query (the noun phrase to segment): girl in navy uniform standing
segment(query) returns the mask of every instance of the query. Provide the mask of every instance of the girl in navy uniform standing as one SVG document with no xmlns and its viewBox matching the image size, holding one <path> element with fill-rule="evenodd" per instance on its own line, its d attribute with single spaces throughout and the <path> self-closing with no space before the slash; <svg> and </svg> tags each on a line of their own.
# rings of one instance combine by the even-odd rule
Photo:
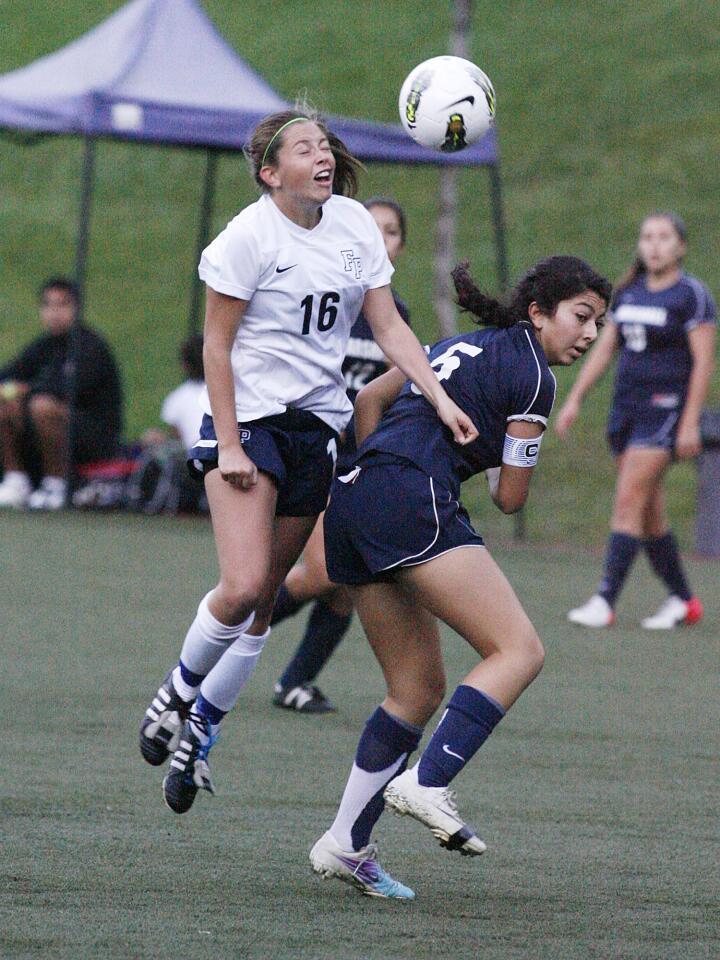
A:
<svg viewBox="0 0 720 960">
<path fill-rule="evenodd" d="M 223 720 L 249 679 L 269 634 L 268 625 L 277 589 L 301 552 L 327 500 L 339 433 L 352 415 L 341 370 L 351 326 L 362 308 L 384 353 L 416 383 L 459 443 L 475 438 L 474 426 L 440 386 L 419 343 L 397 311 L 388 285 L 393 271 L 377 226 L 363 206 L 346 195 L 355 192 L 358 163 L 322 122 L 311 114 L 285 110 L 260 121 L 247 152 L 262 197 L 241 212 L 203 252 L 198 272 L 208 287 L 204 336 L 205 414 L 200 438 L 189 455 L 196 470 L 204 476 L 220 567 L 219 584 L 202 600 L 182 646 L 179 663 L 170 670 L 147 709 L 140 731 L 140 748 L 145 761 L 158 766 L 174 753 L 163 784 L 165 801 L 177 814 L 189 810 L 199 789 L 214 792 L 206 759 Z"/>
<path fill-rule="evenodd" d="M 493 500 L 502 511 L 510 514 L 523 506 L 555 394 L 555 380 L 549 365 L 574 363 L 594 342 L 609 302 L 611 285 L 577 257 L 552 257 L 537 264 L 516 286 L 509 308 L 479 293 L 463 265 L 453 273 L 460 304 L 492 327 L 445 339 L 430 349 L 429 360 L 450 395 L 471 414 L 478 429 L 478 439 L 460 449 L 433 416 L 431 407 L 399 370 L 391 370 L 361 391 L 356 404 L 356 433 L 360 444 L 352 469 L 336 476 L 325 521 L 327 563 L 330 579 L 350 586 L 359 615 L 387 682 L 387 697 L 367 721 L 335 821 L 310 852 L 311 867 L 320 875 L 339 878 L 374 896 L 413 899 L 414 892 L 380 868 L 370 834 L 386 803 L 396 812 L 410 815 L 427 825 L 444 846 L 470 855 L 483 853 L 485 845 L 459 815 L 449 785 L 543 666 L 543 647 L 519 600 L 472 527 L 459 499 L 461 481 L 485 470 Z M 437 728 L 415 767 L 405 770 L 407 760 L 444 695 L 445 679 L 436 617 L 458 632 L 482 658 L 455 690 Z"/>
<path fill-rule="evenodd" d="M 317 686 L 315 680 L 344 636 L 352 620 L 352 601 L 346 588 L 330 583 L 326 570 L 322 515 L 305 547 L 302 561 L 294 566 L 279 591 L 271 621 L 272 626 L 293 615 L 310 600 L 314 601 L 301 642 L 275 685 L 272 702 L 277 706 L 304 714 L 333 712 L 336 708 Z M 387 360 L 373 338 L 372 329 L 361 311 L 351 330 L 346 354 L 342 367 L 348 399 L 354 404 L 359 390 L 388 369 Z M 377 196 L 366 200 L 363 204 L 373 217 L 383 237 L 388 257 L 393 265 L 404 248 L 407 237 L 406 218 L 401 206 L 393 199 Z M 339 448 L 337 470 L 353 455 L 356 449 L 352 419 L 344 432 Z M 395 306 L 404 320 L 410 322 L 407 306 L 392 289 Z"/>
<path fill-rule="evenodd" d="M 615 496 L 603 578 L 596 594 L 585 604 L 568 612 L 568 619 L 583 626 L 601 628 L 615 623 L 615 604 L 638 551 L 644 547 L 652 568 L 668 589 L 668 597 L 657 612 L 641 621 L 646 629 L 670 629 L 680 624 L 696 624 L 703 616 L 703 606 L 689 586 L 667 516 L 663 486 L 664 475 L 672 460 L 693 458 L 701 452 L 699 422 L 713 370 L 716 315 L 715 305 L 705 285 L 681 270 L 686 248 L 686 229 L 680 218 L 670 212 L 649 215 L 641 225 L 636 262 L 617 289 L 610 317 L 591 359 L 582 369 L 556 419 L 556 430 L 564 439 L 579 413 L 583 397 L 608 367 L 616 351 L 620 351 L 608 427 L 608 440 L 618 468 Z"/>
</svg>

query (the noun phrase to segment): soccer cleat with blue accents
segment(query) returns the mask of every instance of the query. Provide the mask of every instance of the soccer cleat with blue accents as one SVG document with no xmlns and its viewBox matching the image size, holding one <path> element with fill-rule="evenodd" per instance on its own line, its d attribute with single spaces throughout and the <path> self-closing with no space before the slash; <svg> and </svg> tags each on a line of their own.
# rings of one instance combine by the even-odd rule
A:
<svg viewBox="0 0 720 960">
<path fill-rule="evenodd" d="M 212 794 L 216 793 L 211 779 L 207 759 L 208 753 L 217 738 L 210 733 L 210 721 L 193 710 L 183 725 L 178 745 L 163 783 L 163 791 L 165 802 L 170 809 L 179 814 L 187 812 L 192 805 L 200 788 Z"/>
<path fill-rule="evenodd" d="M 147 709 L 141 724 L 139 742 L 143 758 L 151 765 L 158 766 L 164 763 L 168 756 L 176 750 L 183 725 L 192 704 L 181 699 L 173 684 L 173 668 L 168 673 Z"/>
<path fill-rule="evenodd" d="M 341 849 L 329 830 L 315 844 L 310 853 L 310 860 L 313 871 L 326 879 L 335 877 L 357 888 L 365 895 L 383 898 L 406 900 L 415 900 L 415 894 L 413 890 L 391 877 L 380 865 L 377 860 L 377 848 L 375 844 L 370 844 L 359 851 L 347 852 Z"/>
<path fill-rule="evenodd" d="M 433 834 L 446 849 L 459 851 L 463 855 L 477 856 L 486 851 L 486 845 L 475 833 L 472 827 L 465 823 L 459 815 L 455 799 L 455 793 L 446 787 L 432 787 L 420 785 L 418 781 L 417 765 L 390 781 L 384 792 L 385 805 L 393 812 L 400 815 L 409 815 L 430 828 Z"/>
</svg>

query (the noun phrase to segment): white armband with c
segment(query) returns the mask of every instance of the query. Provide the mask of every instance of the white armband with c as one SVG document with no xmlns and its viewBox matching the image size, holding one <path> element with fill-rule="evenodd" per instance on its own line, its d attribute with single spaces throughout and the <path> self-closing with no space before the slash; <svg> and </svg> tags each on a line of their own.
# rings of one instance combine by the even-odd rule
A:
<svg viewBox="0 0 720 960">
<path fill-rule="evenodd" d="M 515 437 L 505 434 L 502 462 L 508 465 L 518 467 L 534 467 L 538 461 L 539 450 L 543 435 L 531 439 Z"/>
</svg>

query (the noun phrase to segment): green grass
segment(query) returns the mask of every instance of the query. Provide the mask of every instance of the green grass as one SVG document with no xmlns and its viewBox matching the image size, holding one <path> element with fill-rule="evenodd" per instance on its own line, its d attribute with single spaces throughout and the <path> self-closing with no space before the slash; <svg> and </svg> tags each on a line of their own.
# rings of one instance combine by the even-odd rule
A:
<svg viewBox="0 0 720 960">
<path fill-rule="evenodd" d="M 711 158 L 720 137 L 716 92 L 720 83 L 720 16 L 712 4 L 642 0 L 631 8 L 617 0 L 587 5 L 558 0 L 521 4 L 475 4 L 469 55 L 488 71 L 496 86 L 511 273 L 515 279 L 532 261 L 553 252 L 575 251 L 615 278 L 632 257 L 639 219 L 652 208 L 675 208 L 686 217 L 691 232 L 687 267 L 720 292 L 713 238 L 720 232 L 720 189 Z M 128 437 L 157 421 L 161 399 L 179 379 L 176 348 L 186 331 L 204 158 L 188 151 L 107 143 L 99 149 L 97 195 L 93 213 L 88 296 L 88 319 L 108 334 L 122 362 L 128 398 Z M 305 92 L 327 112 L 394 122 L 397 90 L 411 65 L 447 49 L 452 4 L 443 0 L 411 5 L 402 0 L 347 5 L 285 0 L 272 16 L 263 0 L 205 0 L 204 7 L 233 47 L 286 98 Z M 79 141 L 62 137 L 24 148 L 0 139 L 3 199 L 0 215 L 1 309 L 5 324 L 0 363 L 35 332 L 35 289 L 47 273 L 72 269 L 81 153 Z M 528 508 L 528 528 L 534 538 L 564 542 L 573 535 L 581 513 L 583 538 L 599 545 L 605 534 L 612 475 L 602 436 L 609 392 L 609 377 L 587 403 L 571 449 L 548 437 L 542 463 L 552 494 L 552 510 Z M 362 196 L 383 191 L 396 195 L 408 211 L 410 242 L 397 273 L 397 288 L 410 304 L 417 332 L 426 340 L 437 336 L 431 293 L 431 264 L 438 178 L 435 171 L 374 165 L 363 182 Z M 72 40 L 120 7 L 119 0 L 61 0 L 51 5 L 19 0 L 1 5 L 0 72 L 16 68 Z M 461 172 L 457 248 L 490 290 L 496 285 L 485 171 Z M 221 161 L 214 231 L 254 197 L 243 159 L 235 154 Z M 692 469 L 675 470 L 670 481 L 670 503 L 683 543 L 690 543 L 694 493 Z M 560 400 L 575 372 L 562 371 Z M 717 380 L 711 400 L 720 403 Z"/>
<path fill-rule="evenodd" d="M 3 514 L 3 696 L 0 702 L 3 754 L 0 952 L 4 960 L 64 960 L 191 957 L 321 960 L 434 960 L 438 957 L 496 960 L 666 960 L 711 958 L 720 950 L 713 883 L 718 857 L 716 780 L 718 632 L 715 567 L 690 561 L 691 578 L 710 606 L 705 622 L 692 630 L 653 635 L 637 628 L 638 619 L 657 606 L 663 594 L 641 561 L 622 600 L 616 629 L 598 634 L 570 627 L 563 611 L 587 594 L 598 574 L 599 556 L 579 549 L 511 548 L 500 538 L 493 552 L 517 588 L 548 649 L 547 667 L 458 781 L 461 807 L 489 844 L 488 854 L 476 861 L 442 852 L 418 824 L 386 817 L 377 829 L 386 865 L 418 891 L 412 905 L 377 902 L 310 875 L 306 850 L 332 819 L 362 724 L 382 695 L 381 677 L 356 622 L 323 676 L 323 687 L 342 707 L 337 716 L 296 717 L 269 706 L 270 688 L 301 631 L 302 615 L 278 628 L 213 755 L 218 796 L 202 796 L 187 817 L 175 817 L 161 803 L 160 772 L 143 765 L 136 747 L 137 726 L 149 696 L 176 653 L 197 601 L 215 577 L 214 548 L 207 522 L 78 514 L 43 518 Z M 459 639 L 446 630 L 449 683 L 455 684 L 474 661 Z"/>
</svg>

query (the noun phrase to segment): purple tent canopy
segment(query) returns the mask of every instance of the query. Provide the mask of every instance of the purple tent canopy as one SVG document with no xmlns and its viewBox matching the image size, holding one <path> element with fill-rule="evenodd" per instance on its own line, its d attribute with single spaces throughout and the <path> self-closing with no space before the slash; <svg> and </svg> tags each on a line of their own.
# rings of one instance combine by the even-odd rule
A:
<svg viewBox="0 0 720 960">
<path fill-rule="evenodd" d="M 204 149 L 208 153 L 197 243 L 197 257 L 208 241 L 218 160 L 222 152 L 241 150 L 261 118 L 290 105 L 241 59 L 216 30 L 198 0 L 133 0 L 77 40 L 29 65 L 0 76 L 0 129 L 83 137 L 85 146 L 75 275 L 83 300 L 95 162 L 95 143 L 102 138 Z M 504 287 L 507 273 L 496 135 L 494 131 L 459 153 L 447 154 L 420 147 L 399 126 L 328 116 L 329 125 L 354 155 L 364 161 L 461 167 L 484 167 L 489 171 L 499 280 Z M 190 327 L 197 325 L 202 288 L 196 276 L 192 292 Z"/>
<path fill-rule="evenodd" d="M 260 118 L 289 105 L 233 51 L 217 31 L 197 0 L 133 0 L 79 39 L 25 67 L 0 76 L 0 127 L 45 133 L 68 134 L 230 150 L 240 150 Z M 331 116 L 330 125 L 358 158 L 368 161 L 470 166 L 497 164 L 496 138 L 493 132 L 459 154 L 438 153 L 416 145 L 398 125 L 372 123 Z"/>
</svg>

